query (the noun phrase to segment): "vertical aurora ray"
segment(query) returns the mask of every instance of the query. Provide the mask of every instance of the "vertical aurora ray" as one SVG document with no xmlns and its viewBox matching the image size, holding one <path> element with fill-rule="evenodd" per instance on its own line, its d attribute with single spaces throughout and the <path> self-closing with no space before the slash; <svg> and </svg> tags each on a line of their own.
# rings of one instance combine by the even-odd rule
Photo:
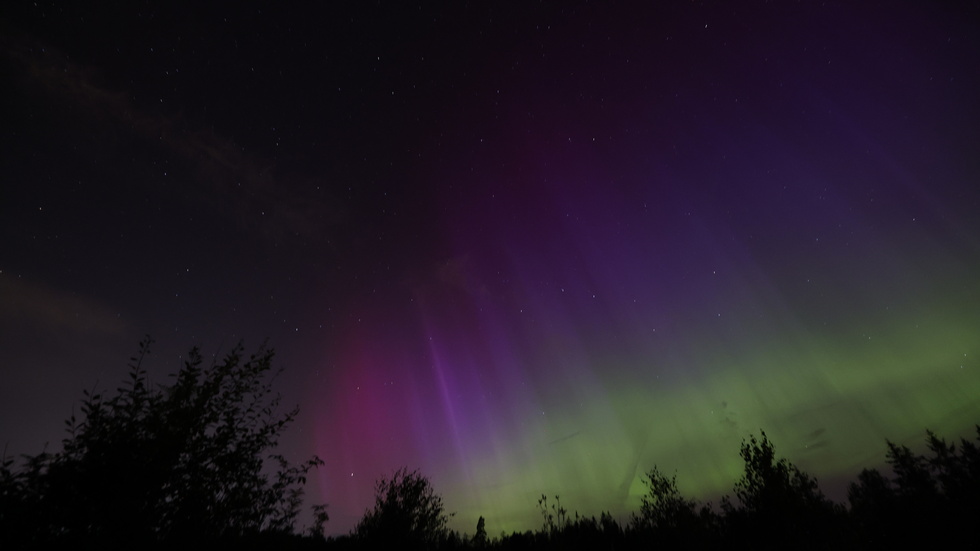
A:
<svg viewBox="0 0 980 551">
<path fill-rule="evenodd" d="M 403 465 L 423 469 L 457 514 L 453 526 L 466 531 L 483 515 L 490 533 L 539 527 L 538 496 L 559 494 L 566 508 L 591 515 L 606 509 L 621 517 L 638 507 L 642 473 L 655 465 L 676 476 L 685 494 L 710 499 L 729 493 L 741 470 L 739 443 L 762 428 L 783 454 L 828 485 L 824 491 L 842 500 L 843 483 L 884 460 L 885 439 L 919 446 L 926 427 L 953 438 L 980 422 L 980 281 L 980 246 L 973 153 L 963 151 L 959 118 L 947 111 L 956 93 L 928 80 L 915 81 L 908 96 L 882 89 L 882 82 L 905 83 L 905 68 L 894 62 L 883 66 L 855 54 L 834 66 L 814 57 L 810 42 L 792 42 L 781 27 L 770 31 L 793 44 L 774 53 L 733 34 L 724 50 L 689 64 L 702 70 L 706 83 L 673 66 L 656 44 L 651 55 L 599 84 L 591 97 L 618 97 L 598 107 L 537 78 L 511 83 L 516 100 L 480 132 L 479 145 L 433 173 L 443 256 L 407 287 L 411 308 L 374 313 L 382 322 L 344 344 L 339 378 L 323 389 L 322 455 L 359 468 L 367 478 L 338 489 L 328 468 L 324 495 L 341 503 L 368 503 L 372 479 Z M 913 60 L 921 52 L 879 29 L 881 43 Z M 377 385 L 393 377 L 398 393 L 374 387 L 364 399 L 350 399 L 352 385 Z M 363 419 L 352 428 L 328 419 Z M 713 85 L 715 75 L 725 75 L 726 89 Z"/>
<path fill-rule="evenodd" d="M 416 294 L 421 354 L 391 350 L 370 360 L 373 374 L 396 373 L 403 382 L 397 399 L 347 402 L 353 416 L 385 415 L 356 431 L 363 440 L 386 423 L 399 428 L 390 445 L 350 441 L 341 456 L 363 457 L 359 466 L 376 465 L 372 478 L 405 464 L 424 469 L 442 491 L 462 531 L 482 514 L 496 531 L 537 526 L 536 497 L 559 494 L 568 508 L 591 514 L 607 509 L 621 516 L 636 508 L 643 489 L 639 475 L 654 464 L 677 474 L 682 489 L 691 495 L 713 498 L 729 492 L 740 472 L 739 443 L 748 434 L 764 428 L 782 453 L 822 480 L 850 479 L 862 468 L 882 461 L 885 438 L 916 444 L 926 426 L 946 434 L 958 433 L 980 418 L 976 335 L 980 319 L 969 305 L 976 292 L 970 265 L 941 250 L 921 251 L 871 230 L 852 234 L 854 251 L 761 251 L 740 228 L 694 219 L 686 231 L 662 237 L 658 225 L 623 208 L 598 205 L 595 195 L 572 201 L 566 193 L 560 206 L 542 212 L 568 212 L 577 206 L 578 223 L 544 220 L 544 230 L 479 218 L 459 229 L 461 254 L 434 269 L 434 282 Z M 853 215 L 844 221 L 856 227 L 876 224 Z M 917 267 L 914 259 L 932 257 L 929 266 Z M 386 344 L 385 336 L 377 333 L 369 341 Z M 840 487 L 827 489 L 841 500 Z M 930 267 L 942 266 L 940 280 Z"/>
<path fill-rule="evenodd" d="M 539 496 L 560 494 L 565 508 L 591 515 L 607 509 L 621 518 L 638 506 L 642 473 L 656 464 L 690 496 L 717 500 L 740 475 L 739 443 L 763 428 L 781 453 L 818 478 L 836 500 L 860 469 L 882 463 L 886 439 L 921 447 L 926 427 L 950 439 L 970 433 L 980 414 L 980 22 L 966 2 L 671 2 L 488 4 L 481 9 L 352 1 L 308 9 L 212 10 L 191 19 L 163 4 L 150 19 L 142 2 L 127 10 L 80 7 L 53 11 L 36 2 L 5 12 L 0 70 L 7 78 L 0 172 L 11 182 L 0 201 L 0 366 L 5 367 L 0 420 L 12 453 L 34 451 L 61 434 L 61 407 L 94 382 L 109 380 L 118 351 L 150 331 L 161 356 L 267 338 L 280 354 L 284 404 L 296 400 L 303 413 L 281 442 L 289 458 L 313 451 L 325 460 L 309 501 L 329 503 L 328 533 L 348 532 L 372 503 L 375 480 L 402 467 L 421 469 L 456 514 L 452 526 L 470 532 L 481 515 L 490 534 L 540 527 Z"/>
</svg>

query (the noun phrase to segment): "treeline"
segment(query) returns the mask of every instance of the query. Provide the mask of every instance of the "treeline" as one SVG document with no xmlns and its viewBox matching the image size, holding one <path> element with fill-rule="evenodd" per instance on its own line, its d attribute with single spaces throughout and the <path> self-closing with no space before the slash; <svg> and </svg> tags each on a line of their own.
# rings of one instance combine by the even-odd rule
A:
<svg viewBox="0 0 980 551">
<path fill-rule="evenodd" d="M 607 513 L 592 518 L 570 513 L 557 498 L 542 496 L 538 503 L 542 516 L 541 529 L 488 538 L 480 518 L 474 535 L 463 535 L 440 528 L 422 537 L 404 524 L 399 529 L 393 524 L 380 540 L 375 533 L 360 526 L 349 536 L 328 541 L 331 547 L 343 549 L 375 549 L 383 541 L 388 549 L 602 550 L 643 549 L 842 549 L 935 548 L 941 545 L 968 546 L 977 539 L 976 528 L 980 519 L 980 454 L 977 443 L 962 438 L 959 443 L 950 443 L 927 430 L 928 453 L 918 455 L 909 448 L 888 441 L 886 457 L 891 473 L 889 477 L 875 469 L 865 469 L 849 487 L 847 505 L 832 502 L 821 493 L 816 480 L 783 458 L 779 458 L 764 432 L 743 442 L 740 453 L 745 465 L 743 476 L 734 484 L 733 493 L 716 506 L 681 496 L 675 480 L 653 467 L 643 478 L 648 492 L 624 526 Z M 978 443 L 980 440 L 980 425 L 976 425 Z"/>
<path fill-rule="evenodd" d="M 248 356 L 240 344 L 222 359 L 205 366 L 198 349 L 192 349 L 182 367 L 163 384 L 152 384 L 143 364 L 152 342 L 147 337 L 130 363 L 128 376 L 114 393 L 86 392 L 80 405 L 81 418 L 68 418 L 61 450 L 23 456 L 19 465 L 5 454 L 0 460 L 0 549 L 320 549 L 453 550 L 476 549 L 522 550 L 557 549 L 581 550 L 746 548 L 751 549 L 870 549 L 967 544 L 976 539 L 975 528 L 980 518 L 980 451 L 973 441 L 948 442 L 927 431 L 928 452 L 919 456 L 907 447 L 886 442 L 889 475 L 868 468 L 850 485 L 847 505 L 832 502 L 822 494 L 815 479 L 777 455 L 764 432 L 743 442 L 740 453 L 746 467 L 731 494 L 715 506 L 680 495 L 675 480 L 653 467 L 643 478 L 648 490 L 639 507 L 623 525 L 606 512 L 597 518 L 570 513 L 556 496 L 540 498 L 541 529 L 491 537 L 480 517 L 471 536 L 452 531 L 443 501 L 423 474 L 401 470 L 377 482 L 375 504 L 347 537 L 325 538 L 326 504 L 312 505 L 311 524 L 298 528 L 307 474 L 323 462 L 315 457 L 296 465 L 274 452 L 281 434 L 299 412 L 294 408 L 283 411 L 271 387 L 273 350 L 264 348 Z"/>
</svg>

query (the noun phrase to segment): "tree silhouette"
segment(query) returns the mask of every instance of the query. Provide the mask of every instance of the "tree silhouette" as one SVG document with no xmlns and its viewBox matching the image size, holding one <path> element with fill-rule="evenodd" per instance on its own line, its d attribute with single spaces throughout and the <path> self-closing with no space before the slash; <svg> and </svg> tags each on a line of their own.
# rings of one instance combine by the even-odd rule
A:
<svg viewBox="0 0 980 551">
<path fill-rule="evenodd" d="M 648 493 L 642 497 L 639 515 L 633 514 L 631 521 L 631 526 L 636 529 L 650 528 L 661 529 L 671 529 L 691 524 L 697 517 L 697 503 L 682 496 L 676 486 L 676 476 L 668 477 L 660 472 L 658 468 L 654 467 L 644 475 L 644 482 L 648 489 Z"/>
<path fill-rule="evenodd" d="M 356 538 L 366 544 L 368 548 L 431 549 L 437 546 L 449 536 L 448 521 L 450 516 L 445 513 L 442 498 L 434 492 L 429 480 L 417 471 L 409 472 L 404 468 L 396 471 L 391 478 L 381 478 L 376 484 L 376 500 L 373 510 L 367 511 L 355 529 Z"/>
<path fill-rule="evenodd" d="M 632 514 L 629 526 L 635 535 L 655 545 L 677 548 L 697 548 L 706 546 L 707 539 L 711 537 L 715 523 L 715 516 L 708 505 L 700 505 L 697 501 L 683 497 L 678 490 L 675 476 L 667 477 L 656 466 L 645 474 L 643 480 L 648 489 L 647 494 L 642 497 L 639 514 Z"/>
<path fill-rule="evenodd" d="M 279 436 L 298 413 L 297 408 L 279 414 L 279 397 L 271 392 L 270 372 L 273 350 L 264 348 L 246 358 L 240 344 L 222 359 L 204 368 L 199 349 L 193 348 L 170 384 L 152 385 L 143 366 L 152 341 L 148 337 L 140 343 L 138 356 L 131 359 L 129 377 L 113 396 L 85 391 L 79 420 L 73 415 L 66 422 L 68 433 L 61 451 L 28 457 L 24 469 L 13 473 L 10 461 L 3 462 L 1 529 L 27 547 L 51 541 L 121 545 L 241 536 L 261 532 L 291 533 L 302 502 L 303 487 L 308 471 L 323 462 L 316 457 L 296 466 L 271 452 L 277 445 Z M 327 520 L 321 505 L 317 522 Z"/>
<path fill-rule="evenodd" d="M 744 475 L 735 483 L 734 491 L 738 506 L 726 497 L 721 501 L 731 537 L 746 540 L 760 538 L 755 546 L 759 548 L 825 548 L 837 534 L 836 517 L 839 509 L 820 492 L 816 481 L 784 458 L 777 459 L 774 449 L 765 432 L 761 432 L 761 440 L 752 435 L 748 442 L 743 442 L 740 453 L 745 463 Z"/>
<path fill-rule="evenodd" d="M 483 516 L 479 516 L 475 534 L 472 541 L 475 548 L 485 548 L 489 543 L 488 535 L 485 526 L 485 520 Z"/>
<path fill-rule="evenodd" d="M 887 441 L 886 461 L 891 468 L 893 479 L 888 478 L 875 469 L 866 469 L 860 473 L 857 482 L 851 483 L 848 493 L 852 516 L 863 539 L 878 547 L 897 545 L 926 545 L 934 547 L 941 543 L 955 543 L 973 536 L 972 529 L 980 513 L 980 502 L 976 499 L 980 491 L 980 453 L 976 444 L 963 438 L 959 444 L 949 443 L 927 430 L 927 446 L 932 455 L 916 454 L 908 447 Z M 980 441 L 980 426 L 976 427 Z"/>
</svg>

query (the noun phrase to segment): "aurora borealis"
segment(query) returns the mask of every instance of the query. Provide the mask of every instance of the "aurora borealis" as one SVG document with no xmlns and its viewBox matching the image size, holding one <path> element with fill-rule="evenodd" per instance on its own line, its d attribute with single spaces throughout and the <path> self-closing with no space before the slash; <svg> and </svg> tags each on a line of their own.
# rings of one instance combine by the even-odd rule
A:
<svg viewBox="0 0 980 551">
<path fill-rule="evenodd" d="M 0 302 L 0 435 L 13 453 L 33 453 L 59 433 L 83 387 L 113 387 L 144 332 L 158 339 L 152 359 L 161 379 L 192 344 L 216 354 L 241 338 L 250 349 L 267 339 L 278 353 L 284 402 L 300 404 L 300 418 L 281 444 L 291 457 L 316 453 L 327 462 L 309 486 L 311 500 L 329 503 L 329 533 L 348 532 L 372 501 L 374 480 L 405 465 L 429 476 L 461 531 L 471 531 L 482 514 L 491 534 L 540 526 L 537 498 L 558 494 L 569 511 L 625 517 L 640 503 L 642 473 L 656 464 L 690 496 L 717 501 L 740 474 L 739 442 L 764 429 L 780 453 L 814 476 L 836 501 L 861 469 L 882 463 L 886 439 L 919 447 L 927 427 L 951 439 L 980 423 L 980 101 L 980 28 L 969 7 L 882 3 L 661 2 L 610 6 L 539 4 L 292 9 L 255 2 L 211 6 L 118 6 L 99 11 L 49 2 L 3 14 L 3 98 Z"/>
</svg>

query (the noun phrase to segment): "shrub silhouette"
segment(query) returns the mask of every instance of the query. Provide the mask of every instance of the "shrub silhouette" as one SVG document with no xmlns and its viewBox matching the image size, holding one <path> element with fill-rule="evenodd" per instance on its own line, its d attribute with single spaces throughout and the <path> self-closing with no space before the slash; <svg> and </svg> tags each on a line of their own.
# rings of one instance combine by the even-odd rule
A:
<svg viewBox="0 0 980 551">
<path fill-rule="evenodd" d="M 409 472 L 404 467 L 395 472 L 391 478 L 381 478 L 376 484 L 375 507 L 366 513 L 355 529 L 355 537 L 370 548 L 385 549 L 433 549 L 448 538 L 449 532 L 447 527 L 449 518 L 445 512 L 442 497 L 435 493 L 429 480 L 417 471 Z"/>
<path fill-rule="evenodd" d="M 542 494 L 541 498 L 538 501 L 538 506 L 542 515 L 543 521 L 543 527 L 542 532 L 551 535 L 555 535 L 567 529 L 571 522 L 567 510 L 561 504 L 559 495 L 555 495 L 555 501 L 549 507 L 546 494 Z"/>
<path fill-rule="evenodd" d="M 323 462 L 315 457 L 299 465 L 290 464 L 284 457 L 270 453 L 277 445 L 279 435 L 297 415 L 297 409 L 278 414 L 279 397 L 272 394 L 268 379 L 274 351 L 264 348 L 246 358 L 240 344 L 222 359 L 205 368 L 198 348 L 193 348 L 170 384 L 152 386 L 143 365 L 152 341 L 148 337 L 140 343 L 138 355 L 131 359 L 129 377 L 113 396 L 85 391 L 79 420 L 74 415 L 66 421 L 68 432 L 61 451 L 28 457 L 24 468 L 14 473 L 11 460 L 4 460 L 1 476 L 0 529 L 23 547 L 51 542 L 121 545 L 241 536 L 262 532 L 291 533 L 302 502 L 303 487 L 309 470 Z M 320 505 L 317 523 L 327 520 Z"/>
</svg>

